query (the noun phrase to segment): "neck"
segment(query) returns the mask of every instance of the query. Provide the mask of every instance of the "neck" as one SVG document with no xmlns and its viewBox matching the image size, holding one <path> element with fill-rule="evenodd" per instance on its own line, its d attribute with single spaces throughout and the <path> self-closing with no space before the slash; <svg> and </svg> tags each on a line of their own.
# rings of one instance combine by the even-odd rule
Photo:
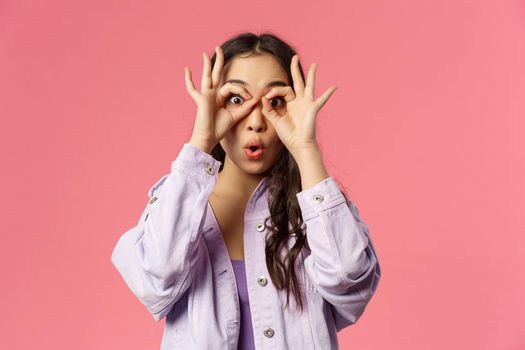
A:
<svg viewBox="0 0 525 350">
<path fill-rule="evenodd" d="M 218 175 L 218 179 L 216 184 L 215 191 L 221 193 L 247 200 L 264 177 L 264 174 L 250 174 L 245 172 L 240 169 L 226 156 L 223 168 Z"/>
</svg>

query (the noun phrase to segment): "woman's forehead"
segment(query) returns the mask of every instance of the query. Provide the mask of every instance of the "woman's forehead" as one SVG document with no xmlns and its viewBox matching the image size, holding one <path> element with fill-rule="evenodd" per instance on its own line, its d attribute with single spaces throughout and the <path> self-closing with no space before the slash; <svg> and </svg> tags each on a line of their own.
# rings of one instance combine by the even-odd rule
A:
<svg viewBox="0 0 525 350">
<path fill-rule="evenodd" d="M 222 85 L 227 82 L 231 82 L 235 84 L 240 85 L 248 89 L 260 89 L 271 86 L 284 86 L 288 85 L 288 78 L 287 74 L 274 57 L 268 55 L 244 57 L 237 57 L 228 62 L 223 70 Z"/>
<path fill-rule="evenodd" d="M 257 84 L 264 88 L 267 87 L 284 86 L 288 86 L 288 84 L 284 81 L 280 79 L 276 79 L 266 84 L 262 83 L 263 84 Z M 224 82 L 224 84 L 225 84 L 229 82 L 233 84 L 240 85 L 246 88 L 247 88 L 251 87 L 249 83 L 243 80 L 239 79 L 229 79 Z"/>
</svg>

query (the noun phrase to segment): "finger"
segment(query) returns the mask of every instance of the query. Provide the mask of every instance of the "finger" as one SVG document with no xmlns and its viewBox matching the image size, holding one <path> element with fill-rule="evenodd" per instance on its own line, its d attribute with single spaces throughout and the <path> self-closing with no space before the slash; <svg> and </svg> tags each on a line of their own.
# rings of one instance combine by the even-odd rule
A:
<svg viewBox="0 0 525 350">
<path fill-rule="evenodd" d="M 201 83 L 201 91 L 205 91 L 212 88 L 211 71 L 211 61 L 207 53 L 203 52 L 203 69 Z"/>
<path fill-rule="evenodd" d="M 251 99 L 252 97 L 247 91 L 246 89 L 236 84 L 230 83 L 225 83 L 218 91 L 218 93 L 222 100 L 226 98 L 232 93 L 237 94 L 243 97 L 247 100 Z"/>
<path fill-rule="evenodd" d="M 277 96 L 280 96 L 284 98 L 286 102 L 289 102 L 295 99 L 295 94 L 291 86 L 284 86 L 282 87 L 274 87 L 265 95 L 263 96 L 267 98 L 267 99 L 271 99 Z"/>
<path fill-rule="evenodd" d="M 236 123 L 240 120 L 247 116 L 254 106 L 254 105 L 258 103 L 258 99 L 250 99 L 239 108 L 234 110 L 231 112 L 234 119 L 234 123 Z"/>
<path fill-rule="evenodd" d="M 318 109 L 322 108 L 329 98 L 337 88 L 337 86 L 332 86 L 323 93 L 315 102 L 315 103 L 318 107 Z"/>
<path fill-rule="evenodd" d="M 304 82 L 300 73 L 299 63 L 299 59 L 298 55 L 294 55 L 292 58 L 291 67 L 291 71 L 293 80 L 293 84 L 295 92 L 297 95 L 302 96 L 304 93 Z"/>
<path fill-rule="evenodd" d="M 195 98 L 197 91 L 194 84 L 192 80 L 191 74 L 191 70 L 189 68 L 185 67 L 185 84 L 187 92 L 189 93 L 191 97 Z"/>
<path fill-rule="evenodd" d="M 313 63 L 310 67 L 308 73 L 305 91 L 305 96 L 312 100 L 314 99 L 315 83 L 315 73 L 317 68 L 317 64 Z"/>
<path fill-rule="evenodd" d="M 216 46 L 215 49 L 216 55 L 216 59 L 213 67 L 212 78 L 212 82 L 213 88 L 216 88 L 220 82 L 220 80 L 222 72 L 223 67 L 224 57 L 222 50 L 219 46 Z"/>
</svg>

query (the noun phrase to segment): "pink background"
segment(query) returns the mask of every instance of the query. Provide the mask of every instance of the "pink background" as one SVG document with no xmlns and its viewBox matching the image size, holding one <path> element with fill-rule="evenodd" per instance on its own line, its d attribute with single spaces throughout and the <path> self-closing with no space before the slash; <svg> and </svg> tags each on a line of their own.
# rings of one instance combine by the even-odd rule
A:
<svg viewBox="0 0 525 350">
<path fill-rule="evenodd" d="M 119 235 L 135 224 L 147 201 L 146 190 L 168 170 L 192 130 L 195 107 L 184 86 L 184 66 L 191 67 L 196 84 L 200 86 L 201 52 L 213 53 L 213 47 L 240 31 L 272 31 L 295 45 L 305 68 L 317 62 L 317 96 L 333 83 L 339 87 L 318 116 L 318 136 L 330 174 L 343 183 L 369 225 L 384 274 L 377 293 L 360 321 L 339 334 L 342 349 L 525 349 L 525 224 L 523 219 L 525 199 L 525 6 L 523 1 L 484 0 L 412 1 L 235 2 L 183 3 L 172 1 L 2 1 L 0 5 L 0 133 L 3 188 L 1 243 L 2 288 L 1 349 L 158 349 L 164 322 L 156 323 L 128 289 L 109 260 Z"/>
</svg>

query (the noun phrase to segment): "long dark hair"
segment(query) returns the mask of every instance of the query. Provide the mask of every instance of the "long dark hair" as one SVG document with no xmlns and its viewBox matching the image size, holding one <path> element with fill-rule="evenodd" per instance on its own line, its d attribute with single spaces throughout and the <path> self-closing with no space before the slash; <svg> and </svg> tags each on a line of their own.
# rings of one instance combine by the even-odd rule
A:
<svg viewBox="0 0 525 350">
<path fill-rule="evenodd" d="M 303 221 L 296 194 L 302 190 L 300 174 L 297 164 L 287 149 L 285 146 L 273 166 L 267 171 L 269 198 L 269 207 L 272 225 L 267 227 L 269 231 L 266 236 L 266 244 L 265 248 L 266 264 L 273 284 L 280 290 L 286 289 L 286 303 L 285 307 L 289 307 L 289 298 L 291 292 L 294 296 L 297 304 L 302 312 L 304 307 L 299 284 L 296 273 L 296 261 L 303 248 L 310 250 L 306 236 L 302 229 Z M 270 54 L 276 59 L 287 74 L 292 89 L 293 81 L 290 68 L 291 61 L 296 52 L 292 47 L 274 34 L 267 32 L 257 35 L 249 32 L 245 32 L 232 37 L 221 45 L 224 56 L 224 65 L 236 56 L 241 54 L 252 55 Z M 218 142 L 211 153 L 214 158 L 222 162 L 219 171 L 223 168 L 225 157 L 225 151 Z M 294 244 L 288 251 L 288 239 L 294 235 L 296 239 Z M 305 76 L 302 67 L 299 62 L 300 72 L 304 82 Z M 216 54 L 211 57 L 212 67 L 215 63 Z M 285 249 L 285 254 L 280 254 Z"/>
</svg>

